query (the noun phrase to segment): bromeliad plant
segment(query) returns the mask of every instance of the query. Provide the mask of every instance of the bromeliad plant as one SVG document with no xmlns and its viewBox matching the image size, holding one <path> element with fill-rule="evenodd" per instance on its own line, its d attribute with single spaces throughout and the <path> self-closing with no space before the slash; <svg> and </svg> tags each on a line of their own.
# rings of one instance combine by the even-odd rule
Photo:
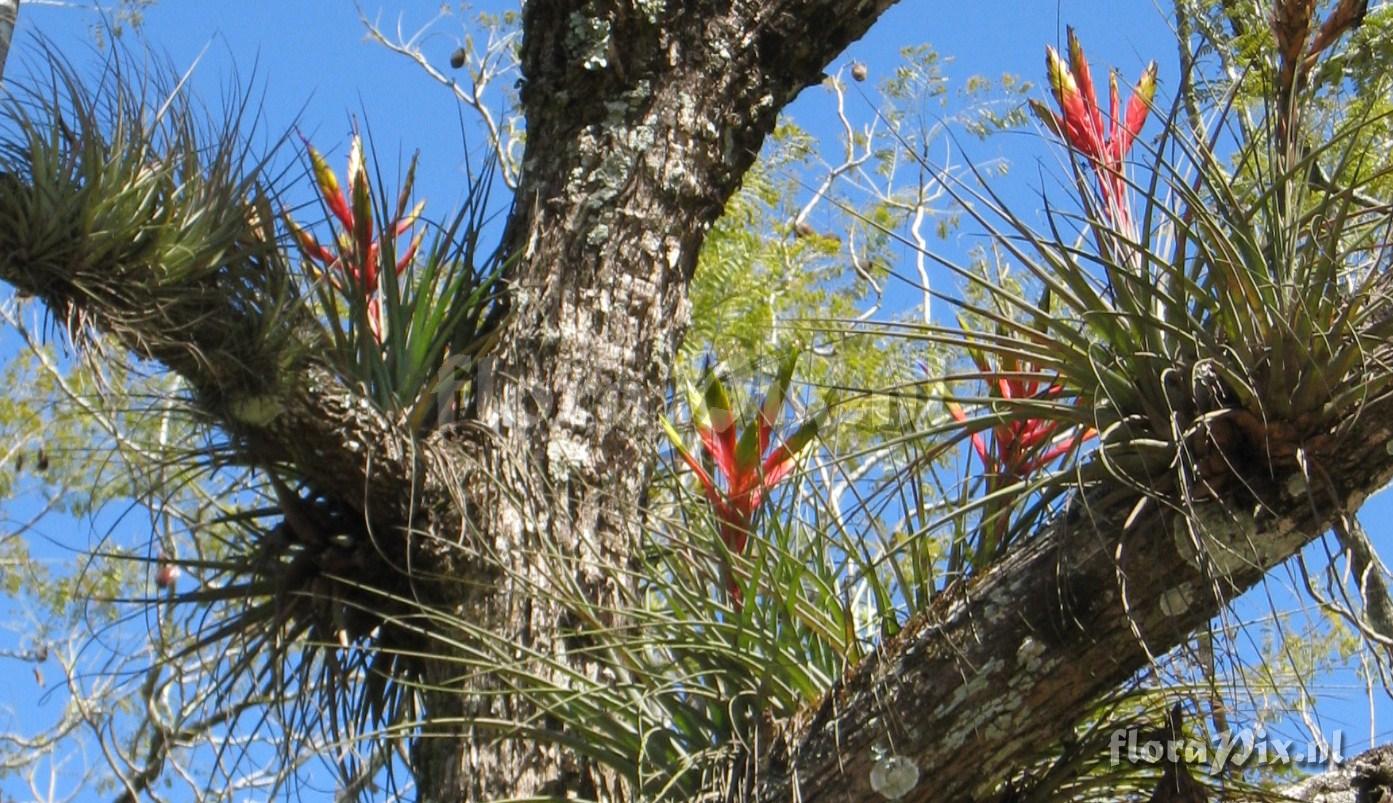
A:
<svg viewBox="0 0 1393 803">
<path fill-rule="evenodd" d="M 723 382 L 713 374 L 703 395 L 688 383 L 687 388 L 692 419 L 705 460 L 698 460 L 668 418 L 661 419 L 665 431 L 676 451 L 695 474 L 717 520 L 720 538 L 727 554 L 722 556 L 721 572 L 731 599 L 738 605 L 743 596 L 727 555 L 744 555 L 759 510 L 773 488 L 790 475 L 800 454 L 817 437 L 818 419 L 807 420 L 771 450 L 770 445 L 785 406 L 796 361 L 795 354 L 784 361 L 759 410 L 756 420 L 739 431 L 739 422 Z"/>
<path fill-rule="evenodd" d="M 954 420 L 969 430 L 972 450 L 980 463 L 980 526 L 966 560 L 977 571 L 1004 553 L 1013 540 L 1014 534 L 1034 526 L 1047 506 L 1041 498 L 1014 522 L 1012 517 L 1042 484 L 1043 476 L 1054 463 L 1076 454 L 1097 432 L 1081 420 L 1087 408 L 1076 390 L 1067 390 L 1058 375 L 1038 369 L 1027 357 L 1006 350 L 991 354 L 970 342 L 963 344 L 978 372 L 972 378 L 986 383 L 986 396 L 974 401 L 993 410 L 991 415 L 974 422 L 959 401 L 949 398 L 943 403 Z M 964 566 L 952 566 L 949 571 L 960 572 Z"/>
<path fill-rule="evenodd" d="M 1042 233 L 1010 210 L 985 182 L 950 184 L 950 190 L 992 239 L 994 251 L 1052 301 L 1047 305 L 1019 285 L 991 281 L 974 268 L 943 261 L 984 293 L 987 302 L 955 301 L 969 317 L 995 322 L 995 329 L 918 326 L 924 340 L 978 354 L 976 379 L 995 384 L 988 398 L 974 400 L 992 411 L 970 419 L 959 409 L 957 437 L 979 432 L 975 448 L 988 475 L 1029 477 L 1066 426 L 1096 428 L 1099 446 L 1075 477 L 1085 482 L 1122 482 L 1141 496 L 1129 520 L 1158 503 L 1182 509 L 1221 498 L 1261 499 L 1333 454 L 1341 432 L 1365 401 L 1393 385 L 1389 372 L 1371 367 L 1371 357 L 1393 332 L 1385 279 L 1387 207 L 1365 202 L 1373 181 L 1387 181 L 1387 167 L 1367 159 L 1367 131 L 1387 122 L 1356 114 L 1317 137 L 1300 129 L 1301 114 L 1280 112 L 1290 125 L 1248 126 L 1229 132 L 1224 116 L 1208 122 L 1213 142 L 1167 118 L 1159 145 L 1141 139 L 1155 78 L 1149 66 L 1124 118 L 1109 121 L 1094 100 L 1083 50 L 1071 34 L 1069 63 L 1050 50 L 1047 59 L 1061 112 L 1046 115 L 1047 127 L 1083 157 L 1099 184 L 1096 194 L 1080 179 L 1082 212 L 1071 215 L 1048 209 L 1050 230 Z M 990 561 L 1002 551 L 989 527 L 976 552 Z M 971 501 L 982 512 L 1015 494 L 988 489 L 987 498 Z M 1131 180 L 1127 153 L 1140 153 L 1146 179 Z M 1222 160 L 1213 154 L 1221 133 L 1236 149 Z M 993 373 L 1038 381 L 1034 388 L 1000 381 Z M 925 517 L 914 529 L 927 534 L 945 523 Z M 1060 401 L 1071 392 L 1084 401 L 1071 414 Z M 1340 176 L 1339 187 L 1316 184 L 1311 176 Z M 1063 419 L 1052 431 L 1031 419 Z M 1071 390 L 1049 399 L 1054 383 Z"/>
<path fill-rule="evenodd" d="M 321 153 L 305 142 L 312 174 L 333 233 L 330 248 L 285 213 L 284 219 L 316 283 L 323 320 L 341 369 L 364 384 L 382 408 L 406 411 L 408 424 L 414 431 L 424 426 L 439 397 L 446 396 L 468 371 L 468 363 L 486 348 L 496 327 L 488 314 L 495 306 L 494 282 L 501 270 L 500 252 L 480 252 L 478 240 L 491 215 L 492 164 L 467 184 L 468 196 L 459 213 L 445 226 L 438 227 L 430 247 L 423 248 L 427 224 L 422 218 L 424 200 L 411 205 L 418 156 L 413 156 L 395 202 L 374 191 L 361 138 L 355 134 L 350 147 L 346 189 Z M 398 251 L 399 241 L 421 226 Z"/>
</svg>

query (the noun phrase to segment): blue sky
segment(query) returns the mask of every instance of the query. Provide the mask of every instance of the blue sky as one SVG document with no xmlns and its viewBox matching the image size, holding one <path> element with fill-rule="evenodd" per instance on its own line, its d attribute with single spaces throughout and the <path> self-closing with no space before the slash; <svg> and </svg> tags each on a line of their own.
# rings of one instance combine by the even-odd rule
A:
<svg viewBox="0 0 1393 803">
<path fill-rule="evenodd" d="M 463 169 L 461 133 L 456 106 L 448 90 L 426 78 L 416 66 L 367 40 L 353 4 L 312 0 L 252 0 L 231 4 L 162 0 L 146 11 L 146 38 L 180 67 L 199 61 L 193 84 L 206 95 L 216 96 L 235 70 L 264 94 L 267 124 L 276 129 L 293 121 L 324 150 L 342 149 L 354 117 L 369 123 L 380 152 L 422 150 L 421 190 L 435 205 L 449 205 L 458 195 Z M 869 34 L 830 66 L 832 70 L 856 60 L 868 64 L 873 78 L 887 75 L 898 63 L 899 48 L 929 42 L 954 61 L 949 74 L 956 78 L 1012 72 L 1034 81 L 1042 75 L 1043 44 L 1062 41 L 1065 23 L 1077 27 L 1095 63 L 1119 66 L 1124 76 L 1135 77 L 1149 58 L 1172 62 L 1175 49 L 1162 15 L 1149 3 L 1072 2 L 1062 3 L 997 1 L 948 3 L 907 0 L 889 10 Z M 21 55 L 30 34 L 52 38 L 81 64 L 94 17 L 73 7 L 25 6 L 16 43 Z M 439 4 L 427 2 L 374 4 L 366 0 L 362 10 L 389 31 L 400 25 L 408 35 L 436 16 Z M 463 15 L 456 14 L 438 24 L 422 42 L 425 53 L 441 68 L 465 30 Z M 796 120 L 812 126 L 827 111 L 825 92 L 814 86 L 789 110 Z M 483 143 L 471 118 L 466 118 L 471 145 Z M 473 4 L 474 9 L 498 10 L 511 5 L 491 2 Z M 1162 70 L 1162 88 L 1173 71 Z"/>
<path fill-rule="evenodd" d="M 443 217 L 463 194 L 465 150 L 482 153 L 483 137 L 466 111 L 462 131 L 459 110 L 449 91 L 425 77 L 418 67 L 367 40 L 352 3 L 317 0 L 244 0 L 226 3 L 162 0 L 146 11 L 145 36 L 180 68 L 199 62 L 191 83 L 199 93 L 216 98 L 236 73 L 264 97 L 266 130 L 276 132 L 293 122 L 340 166 L 353 118 L 369 125 L 379 155 L 422 151 L 417 195 L 428 199 L 427 213 Z M 1115 65 L 1129 83 L 1152 57 L 1161 62 L 1161 96 L 1175 83 L 1175 44 L 1162 12 L 1149 2 L 994 0 L 939 2 L 908 0 L 891 9 L 873 31 L 834 63 L 831 70 L 856 60 L 868 64 L 873 78 L 888 74 L 898 63 L 898 49 L 928 42 L 954 61 L 946 69 L 952 79 L 1012 72 L 1038 83 L 1043 73 L 1043 45 L 1062 42 L 1065 23 L 1077 27 L 1096 70 Z M 90 28 L 97 18 L 75 7 L 24 6 L 6 80 L 20 81 L 36 34 L 49 38 L 78 64 L 95 63 Z M 1009 196 L 1031 204 L 1040 179 L 1034 160 L 1041 159 L 1047 173 L 1056 168 L 1047 150 L 1033 134 L 1010 134 L 973 148 L 976 159 L 1004 153 L 1014 161 Z M 1339 689 L 1349 679 L 1333 675 L 1316 681 L 1334 692 L 1320 710 L 1326 727 L 1347 727 L 1347 746 L 1357 748 L 1368 739 L 1368 708 L 1361 689 Z M 390 30 L 400 21 L 408 35 L 436 14 L 438 3 L 375 3 L 364 0 L 364 10 Z M 813 86 L 789 109 L 793 117 L 816 133 L 826 132 L 827 92 Z M 422 44 L 428 56 L 441 67 L 465 30 L 462 16 L 442 21 Z M 21 710 L 34 702 L 23 698 L 31 681 L 8 663 L 0 663 L 0 679 L 9 678 L 0 702 Z M 1377 523 L 1389 519 L 1389 502 L 1380 496 L 1362 514 L 1377 544 L 1384 540 Z M 1260 593 L 1239 605 L 1242 615 L 1261 615 L 1269 603 Z M 1393 716 L 1380 691 L 1378 733 L 1386 736 Z M 959 254 L 973 239 L 967 232 L 940 245 Z M 0 790 L 24 799 L 28 790 L 5 785 Z M 1286 593 L 1276 581 L 1269 590 L 1279 603 Z M 506 4 L 486 3 L 475 8 L 506 9 Z"/>
</svg>

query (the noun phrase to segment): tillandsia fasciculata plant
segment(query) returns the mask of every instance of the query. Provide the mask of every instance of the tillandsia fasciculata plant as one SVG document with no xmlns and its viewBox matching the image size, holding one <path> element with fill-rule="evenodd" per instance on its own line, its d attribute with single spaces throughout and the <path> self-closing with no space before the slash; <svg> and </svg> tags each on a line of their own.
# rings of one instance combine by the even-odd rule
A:
<svg viewBox="0 0 1393 803">
<path fill-rule="evenodd" d="M 916 538 L 926 538 L 956 518 L 998 508 L 1006 498 L 1026 509 L 1059 495 L 1034 493 L 1103 481 L 1121 482 L 1143 498 L 1184 511 L 1235 489 L 1256 507 L 1299 480 L 1303 485 L 1365 401 L 1389 385 L 1386 374 L 1362 370 L 1393 327 L 1381 275 L 1387 210 L 1367 203 L 1363 188 L 1387 173 L 1359 145 L 1363 131 L 1380 120 L 1354 116 L 1314 143 L 1302 119 L 1302 74 L 1318 68 L 1322 52 L 1355 21 L 1340 5 L 1300 48 L 1278 47 L 1270 80 L 1295 82 L 1272 96 L 1297 98 L 1284 109 L 1273 106 L 1268 128 L 1235 132 L 1222 104 L 1202 135 L 1178 118 L 1179 101 L 1169 112 L 1155 108 L 1157 72 L 1150 64 L 1125 101 L 1112 78 L 1107 107 L 1099 102 L 1082 45 L 1071 30 L 1067 57 L 1047 48 L 1046 70 L 1058 110 L 1034 103 L 1045 129 L 1066 147 L 1078 212 L 1046 206 L 1048 229 L 1042 233 L 1011 209 L 974 170 L 974 182 L 949 178 L 944 185 L 993 239 L 992 256 L 1022 279 L 1012 284 L 933 255 L 973 288 L 964 298 L 951 298 L 966 324 L 897 326 L 885 332 L 919 338 L 972 357 L 974 372 L 945 376 L 960 438 L 1013 426 L 1099 434 L 1079 466 L 1029 473 L 1012 488 L 996 487 L 950 513 L 919 519 Z M 1035 516 L 1016 516 L 1023 526 L 958 528 L 967 554 L 1003 555 L 1000 543 L 1017 544 L 1041 521 Z M 1000 391 L 1000 372 L 1037 381 L 1059 401 Z M 966 382 L 988 382 L 988 394 L 970 396 L 953 387 Z M 1217 143 L 1228 134 L 1233 156 L 1223 161 L 1216 155 Z M 1338 188 L 1311 178 L 1332 174 L 1349 180 Z M 1146 136 L 1147 122 L 1159 119 L 1158 137 Z M 982 460 L 985 474 L 1005 475 Z M 953 434 L 938 426 L 926 438 Z"/>
<path fill-rule="evenodd" d="M 783 361 L 754 421 L 739 431 L 739 419 L 722 380 L 713 374 L 703 395 L 688 383 L 687 390 L 693 425 L 700 440 L 703 460 L 697 459 L 667 417 L 662 418 L 663 428 L 678 455 L 692 469 L 717 520 L 720 538 L 729 555 L 723 557 L 721 571 L 729 597 L 738 607 L 744 594 L 727 558 L 744 554 L 756 517 L 769 493 L 793 471 L 800 454 L 816 437 L 819 423 L 817 417 L 804 422 L 771 450 L 772 439 L 783 415 L 798 355 L 796 351 Z"/>
<path fill-rule="evenodd" d="M 489 315 L 497 299 L 494 285 L 502 267 L 498 252 L 482 252 L 479 238 L 491 215 L 493 163 L 468 183 L 468 195 L 458 214 L 445 225 L 436 226 L 432 243 L 423 248 L 430 222 L 422 218 L 425 200 L 411 203 L 419 154 L 413 156 L 394 200 L 373 187 L 385 183 L 369 177 L 371 163 L 360 135 L 352 135 L 345 187 L 322 154 L 306 141 L 305 147 L 331 235 L 329 247 L 286 212 L 283 217 L 316 285 L 321 317 L 340 369 L 367 386 L 373 399 L 385 409 L 406 411 L 409 426 L 415 431 L 449 414 L 441 405 L 457 404 L 458 385 L 466 380 L 497 327 Z"/>
</svg>

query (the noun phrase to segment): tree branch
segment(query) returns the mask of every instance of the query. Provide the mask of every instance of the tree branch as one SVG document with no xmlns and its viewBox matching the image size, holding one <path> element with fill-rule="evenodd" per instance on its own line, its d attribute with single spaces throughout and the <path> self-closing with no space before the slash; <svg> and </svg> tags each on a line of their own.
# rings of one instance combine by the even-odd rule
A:
<svg viewBox="0 0 1393 803">
<path fill-rule="evenodd" d="M 466 61 L 456 69 L 468 69 L 468 89 L 433 65 L 421 48 L 421 40 L 448 11 L 443 11 L 409 37 L 405 36 L 399 20 L 395 36 L 389 36 L 379 24 L 369 19 L 359 5 L 358 10 L 360 21 L 372 39 L 385 48 L 414 62 L 426 75 L 452 92 L 459 103 L 473 110 L 484 127 L 493 154 L 497 158 L 502 182 L 510 189 L 516 189 L 518 166 L 514 151 L 520 137 L 514 114 L 504 112 L 500 123 L 484 99 L 497 80 L 515 71 L 516 63 L 512 53 L 517 37 L 515 32 L 500 36 L 497 30 L 490 28 L 488 40 L 480 52 L 475 52 L 471 43 L 458 51 Z"/>
<path fill-rule="evenodd" d="M 1351 801 L 1355 803 L 1372 803 L 1386 799 L 1393 794 L 1393 746 L 1384 746 L 1371 749 L 1351 759 L 1342 766 L 1312 776 L 1281 790 L 1281 794 L 1287 799 L 1312 803 L 1336 803 L 1340 801 Z"/>
<path fill-rule="evenodd" d="M 1091 701 L 1135 675 L 1222 611 L 1223 606 L 1322 533 L 1344 509 L 1356 510 L 1366 497 L 1393 479 L 1388 398 L 1369 405 L 1340 435 L 1331 460 L 1311 473 L 1328 477 L 1329 497 L 1320 491 L 1294 497 L 1277 490 L 1267 493 L 1255 520 L 1242 511 L 1254 505 L 1232 498 L 1203 503 L 1209 512 L 1236 511 L 1210 533 L 1228 546 L 1210 546 L 1212 562 L 1196 557 L 1187 532 L 1173 511 L 1151 502 L 1150 511 L 1123 526 L 1137 502 L 1134 494 L 1095 492 L 1035 540 L 967 586 L 954 589 L 849 674 L 819 703 L 783 731 L 767 758 L 757 796 L 761 800 L 873 800 L 870 771 L 885 746 L 916 763 L 921 781 L 904 800 L 989 800 L 1018 769 L 1059 743 Z M 1280 483 L 1255 476 L 1247 487 L 1274 488 Z"/>
<path fill-rule="evenodd" d="M 17 23 L 17 18 L 19 7 L 19 0 L 0 0 L 0 79 L 3 79 L 4 66 L 7 60 L 14 28 Z"/>
</svg>

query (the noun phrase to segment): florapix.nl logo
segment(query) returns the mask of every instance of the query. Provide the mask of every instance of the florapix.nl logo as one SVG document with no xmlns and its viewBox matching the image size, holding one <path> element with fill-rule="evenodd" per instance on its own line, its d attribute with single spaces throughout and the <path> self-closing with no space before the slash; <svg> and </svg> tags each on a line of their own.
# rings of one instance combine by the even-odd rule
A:
<svg viewBox="0 0 1393 803">
<path fill-rule="evenodd" d="M 1110 733 L 1109 754 L 1111 763 L 1153 764 L 1182 762 L 1189 766 L 1215 774 L 1231 768 L 1270 767 L 1333 767 L 1343 762 L 1344 734 L 1338 730 L 1304 739 L 1289 739 L 1269 732 L 1263 725 L 1227 731 L 1208 741 L 1186 738 L 1168 738 L 1153 730 L 1147 731 L 1137 728 L 1119 729 Z"/>
</svg>

